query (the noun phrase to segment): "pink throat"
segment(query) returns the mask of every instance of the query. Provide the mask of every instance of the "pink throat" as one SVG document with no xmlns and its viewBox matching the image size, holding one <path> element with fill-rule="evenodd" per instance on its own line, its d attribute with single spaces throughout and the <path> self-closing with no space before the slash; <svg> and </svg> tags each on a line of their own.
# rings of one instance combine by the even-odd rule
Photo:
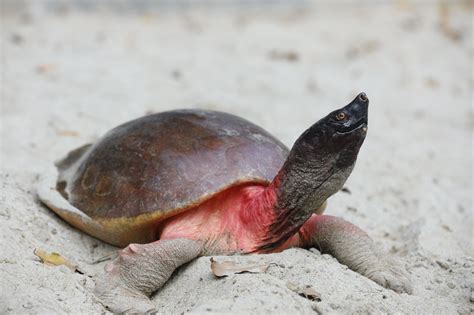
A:
<svg viewBox="0 0 474 315">
<path fill-rule="evenodd" d="M 274 208 L 277 198 L 275 184 L 271 182 L 270 186 L 258 185 L 244 185 L 233 187 L 221 193 L 200 205 L 171 218 L 163 222 L 160 226 L 160 239 L 189 238 L 206 242 L 209 251 L 226 253 L 235 252 L 247 252 L 256 251 L 268 237 L 270 226 L 276 221 L 276 215 Z"/>
</svg>

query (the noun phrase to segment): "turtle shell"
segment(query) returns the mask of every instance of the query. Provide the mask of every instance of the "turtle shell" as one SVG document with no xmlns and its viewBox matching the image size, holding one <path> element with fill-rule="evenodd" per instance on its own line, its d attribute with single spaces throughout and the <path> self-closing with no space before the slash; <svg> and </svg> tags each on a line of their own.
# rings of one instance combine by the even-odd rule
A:
<svg viewBox="0 0 474 315">
<path fill-rule="evenodd" d="M 124 225 L 138 225 L 159 221 L 198 205 L 222 191 L 234 186 L 247 183 L 268 184 L 275 176 L 283 164 L 289 152 L 287 147 L 262 128 L 242 118 L 222 112 L 199 110 L 177 110 L 150 115 L 123 124 L 110 131 L 93 145 L 86 146 L 73 151 L 64 159 L 57 164 L 59 174 L 56 188 L 69 203 L 91 218 L 105 225 L 115 224 L 115 229 L 127 229 Z"/>
</svg>

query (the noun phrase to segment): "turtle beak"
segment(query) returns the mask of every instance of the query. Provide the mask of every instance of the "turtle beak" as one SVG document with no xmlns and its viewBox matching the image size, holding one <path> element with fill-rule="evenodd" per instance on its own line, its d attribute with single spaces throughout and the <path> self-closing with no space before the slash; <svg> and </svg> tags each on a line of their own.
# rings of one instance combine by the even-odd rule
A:
<svg viewBox="0 0 474 315">
<path fill-rule="evenodd" d="M 363 132 L 367 132 L 368 118 L 368 110 L 369 100 L 366 94 L 363 92 L 358 94 L 356 98 L 344 108 L 349 114 L 351 118 L 350 121 L 350 129 L 355 130 L 360 128 Z"/>
</svg>

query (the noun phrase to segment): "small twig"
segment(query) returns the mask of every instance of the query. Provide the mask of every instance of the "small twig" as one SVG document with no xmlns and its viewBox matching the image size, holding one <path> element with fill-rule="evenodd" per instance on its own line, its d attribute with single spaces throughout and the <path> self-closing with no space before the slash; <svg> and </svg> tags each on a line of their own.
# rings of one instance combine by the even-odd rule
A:
<svg viewBox="0 0 474 315">
<path fill-rule="evenodd" d="M 114 251 L 93 261 L 91 264 L 96 264 L 113 259 L 114 258 L 117 256 L 117 252 L 115 251 Z"/>
</svg>

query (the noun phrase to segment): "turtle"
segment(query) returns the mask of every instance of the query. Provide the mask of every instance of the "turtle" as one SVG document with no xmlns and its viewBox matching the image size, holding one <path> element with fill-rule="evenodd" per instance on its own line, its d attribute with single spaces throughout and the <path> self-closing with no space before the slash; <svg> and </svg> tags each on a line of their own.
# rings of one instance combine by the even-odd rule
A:
<svg viewBox="0 0 474 315">
<path fill-rule="evenodd" d="M 72 151 L 56 163 L 54 170 L 43 176 L 37 192 L 40 200 L 62 218 L 73 226 L 105 242 L 122 248 L 116 258 L 107 264 L 103 273 L 96 282 L 95 291 L 101 302 L 113 312 L 146 312 L 154 308 L 149 297 L 162 286 L 177 268 L 200 256 L 275 253 L 291 247 L 316 248 L 335 257 L 339 262 L 382 286 L 400 293 L 412 293 L 411 281 L 401 262 L 386 255 L 362 229 L 341 218 L 324 214 L 328 198 L 342 189 L 353 169 L 367 132 L 369 99 L 365 93 L 360 93 L 348 104 L 332 112 L 309 127 L 295 142 L 291 150 L 264 129 L 238 116 L 223 112 L 195 109 L 175 110 L 152 114 L 127 122 L 111 130 L 93 144 L 88 144 Z"/>
</svg>

